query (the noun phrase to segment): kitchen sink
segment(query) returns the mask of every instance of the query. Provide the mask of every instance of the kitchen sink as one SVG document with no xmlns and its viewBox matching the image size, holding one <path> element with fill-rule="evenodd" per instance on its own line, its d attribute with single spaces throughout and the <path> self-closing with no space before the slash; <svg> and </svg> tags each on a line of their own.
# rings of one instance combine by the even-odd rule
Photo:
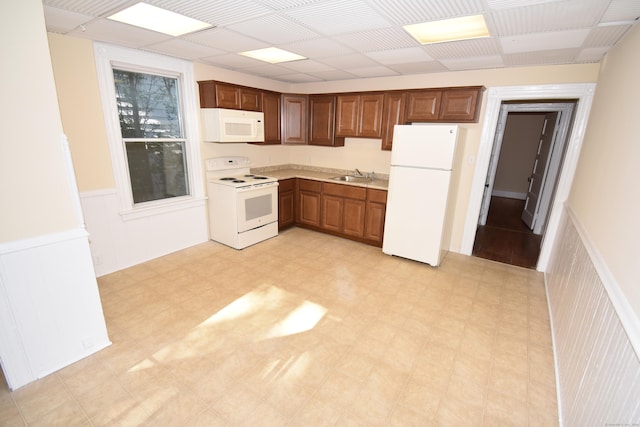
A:
<svg viewBox="0 0 640 427">
<path fill-rule="evenodd" d="M 371 180 L 370 178 L 362 176 L 362 177 L 358 176 L 348 175 L 343 175 L 339 176 L 333 177 L 331 179 L 333 180 L 347 182 L 370 182 Z"/>
</svg>

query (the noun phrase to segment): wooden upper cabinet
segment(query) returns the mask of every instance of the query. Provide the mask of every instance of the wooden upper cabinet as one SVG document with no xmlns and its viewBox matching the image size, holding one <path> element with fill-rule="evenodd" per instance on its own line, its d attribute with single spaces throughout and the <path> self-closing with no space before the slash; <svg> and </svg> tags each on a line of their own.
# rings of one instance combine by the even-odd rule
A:
<svg viewBox="0 0 640 427">
<path fill-rule="evenodd" d="M 265 140 L 264 144 L 281 144 L 281 97 L 280 93 L 264 91 L 262 94 L 262 110 L 264 114 L 264 132 Z"/>
<path fill-rule="evenodd" d="M 336 97 L 332 95 L 311 95 L 309 98 L 309 145 L 332 146 L 344 146 L 344 138 L 336 138 L 335 131 L 335 121 Z"/>
<path fill-rule="evenodd" d="M 408 91 L 406 97 L 405 122 L 435 121 L 439 119 L 440 106 L 442 98 L 442 90 L 414 90 L 412 91 Z"/>
<path fill-rule="evenodd" d="M 384 93 L 363 93 L 365 94 L 345 95 L 338 95 L 337 100 L 336 125 L 336 135 L 340 136 L 380 138 L 382 133 L 382 121 Z"/>
<path fill-rule="evenodd" d="M 397 124 L 404 124 L 406 93 L 404 92 L 389 92 L 385 94 L 382 124 L 382 150 L 391 150 L 392 146 L 394 127 Z"/>
<path fill-rule="evenodd" d="M 464 87 L 462 88 L 450 88 L 443 91 L 442 100 L 439 118 L 441 121 L 456 122 L 476 122 L 479 110 L 478 105 L 481 98 L 480 95 L 484 87 Z"/>
<path fill-rule="evenodd" d="M 252 88 L 214 81 L 199 81 L 200 104 L 201 108 L 218 108 L 239 109 L 253 111 L 262 111 L 262 95 L 260 90 Z"/>
<path fill-rule="evenodd" d="M 307 95 L 303 95 L 283 94 L 281 99 L 282 103 L 281 126 L 281 138 L 282 144 L 307 144 L 307 111 L 308 99 Z"/>
</svg>

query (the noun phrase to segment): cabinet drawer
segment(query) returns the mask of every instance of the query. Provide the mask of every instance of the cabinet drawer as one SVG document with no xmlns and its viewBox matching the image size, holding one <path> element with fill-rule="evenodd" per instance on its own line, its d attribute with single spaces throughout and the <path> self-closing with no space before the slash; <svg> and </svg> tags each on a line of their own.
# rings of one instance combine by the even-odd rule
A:
<svg viewBox="0 0 640 427">
<path fill-rule="evenodd" d="M 299 191 L 307 191 L 320 193 L 322 188 L 322 183 L 323 182 L 304 179 L 298 179 L 298 187 Z"/>
<path fill-rule="evenodd" d="M 366 199 L 366 188 L 347 185 L 327 183 L 323 183 L 323 193 L 333 195 L 340 196 L 353 199 L 364 200 Z"/>
<path fill-rule="evenodd" d="M 381 203 L 385 203 L 386 205 L 387 195 L 387 191 L 383 190 L 371 189 L 367 189 L 367 200 L 372 202 Z"/>
<path fill-rule="evenodd" d="M 281 192 L 294 191 L 295 187 L 295 179 L 283 179 L 285 180 L 281 180 L 278 182 L 279 186 L 279 192 Z"/>
</svg>

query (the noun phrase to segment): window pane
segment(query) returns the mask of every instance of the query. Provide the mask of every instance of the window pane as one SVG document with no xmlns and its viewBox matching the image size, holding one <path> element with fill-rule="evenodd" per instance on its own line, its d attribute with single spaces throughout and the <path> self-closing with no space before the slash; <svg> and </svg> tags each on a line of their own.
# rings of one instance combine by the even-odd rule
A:
<svg viewBox="0 0 640 427">
<path fill-rule="evenodd" d="M 144 142 L 125 142 L 129 171 L 134 203 L 138 203 L 174 197 L 189 195 L 187 172 L 185 164 L 184 141 L 168 142 L 157 142 L 152 140 Z"/>
<path fill-rule="evenodd" d="M 113 69 L 118 112 L 122 136 L 124 138 L 183 138 L 179 117 L 177 78 Z"/>
</svg>

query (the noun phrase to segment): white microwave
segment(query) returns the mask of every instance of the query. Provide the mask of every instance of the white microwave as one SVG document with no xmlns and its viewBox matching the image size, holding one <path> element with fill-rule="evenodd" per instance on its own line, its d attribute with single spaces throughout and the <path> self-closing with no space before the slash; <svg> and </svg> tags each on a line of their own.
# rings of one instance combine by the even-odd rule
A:
<svg viewBox="0 0 640 427">
<path fill-rule="evenodd" d="M 202 108 L 201 113 L 204 141 L 225 143 L 234 142 L 264 142 L 264 113 L 252 111 L 226 109 L 220 108 Z"/>
</svg>

